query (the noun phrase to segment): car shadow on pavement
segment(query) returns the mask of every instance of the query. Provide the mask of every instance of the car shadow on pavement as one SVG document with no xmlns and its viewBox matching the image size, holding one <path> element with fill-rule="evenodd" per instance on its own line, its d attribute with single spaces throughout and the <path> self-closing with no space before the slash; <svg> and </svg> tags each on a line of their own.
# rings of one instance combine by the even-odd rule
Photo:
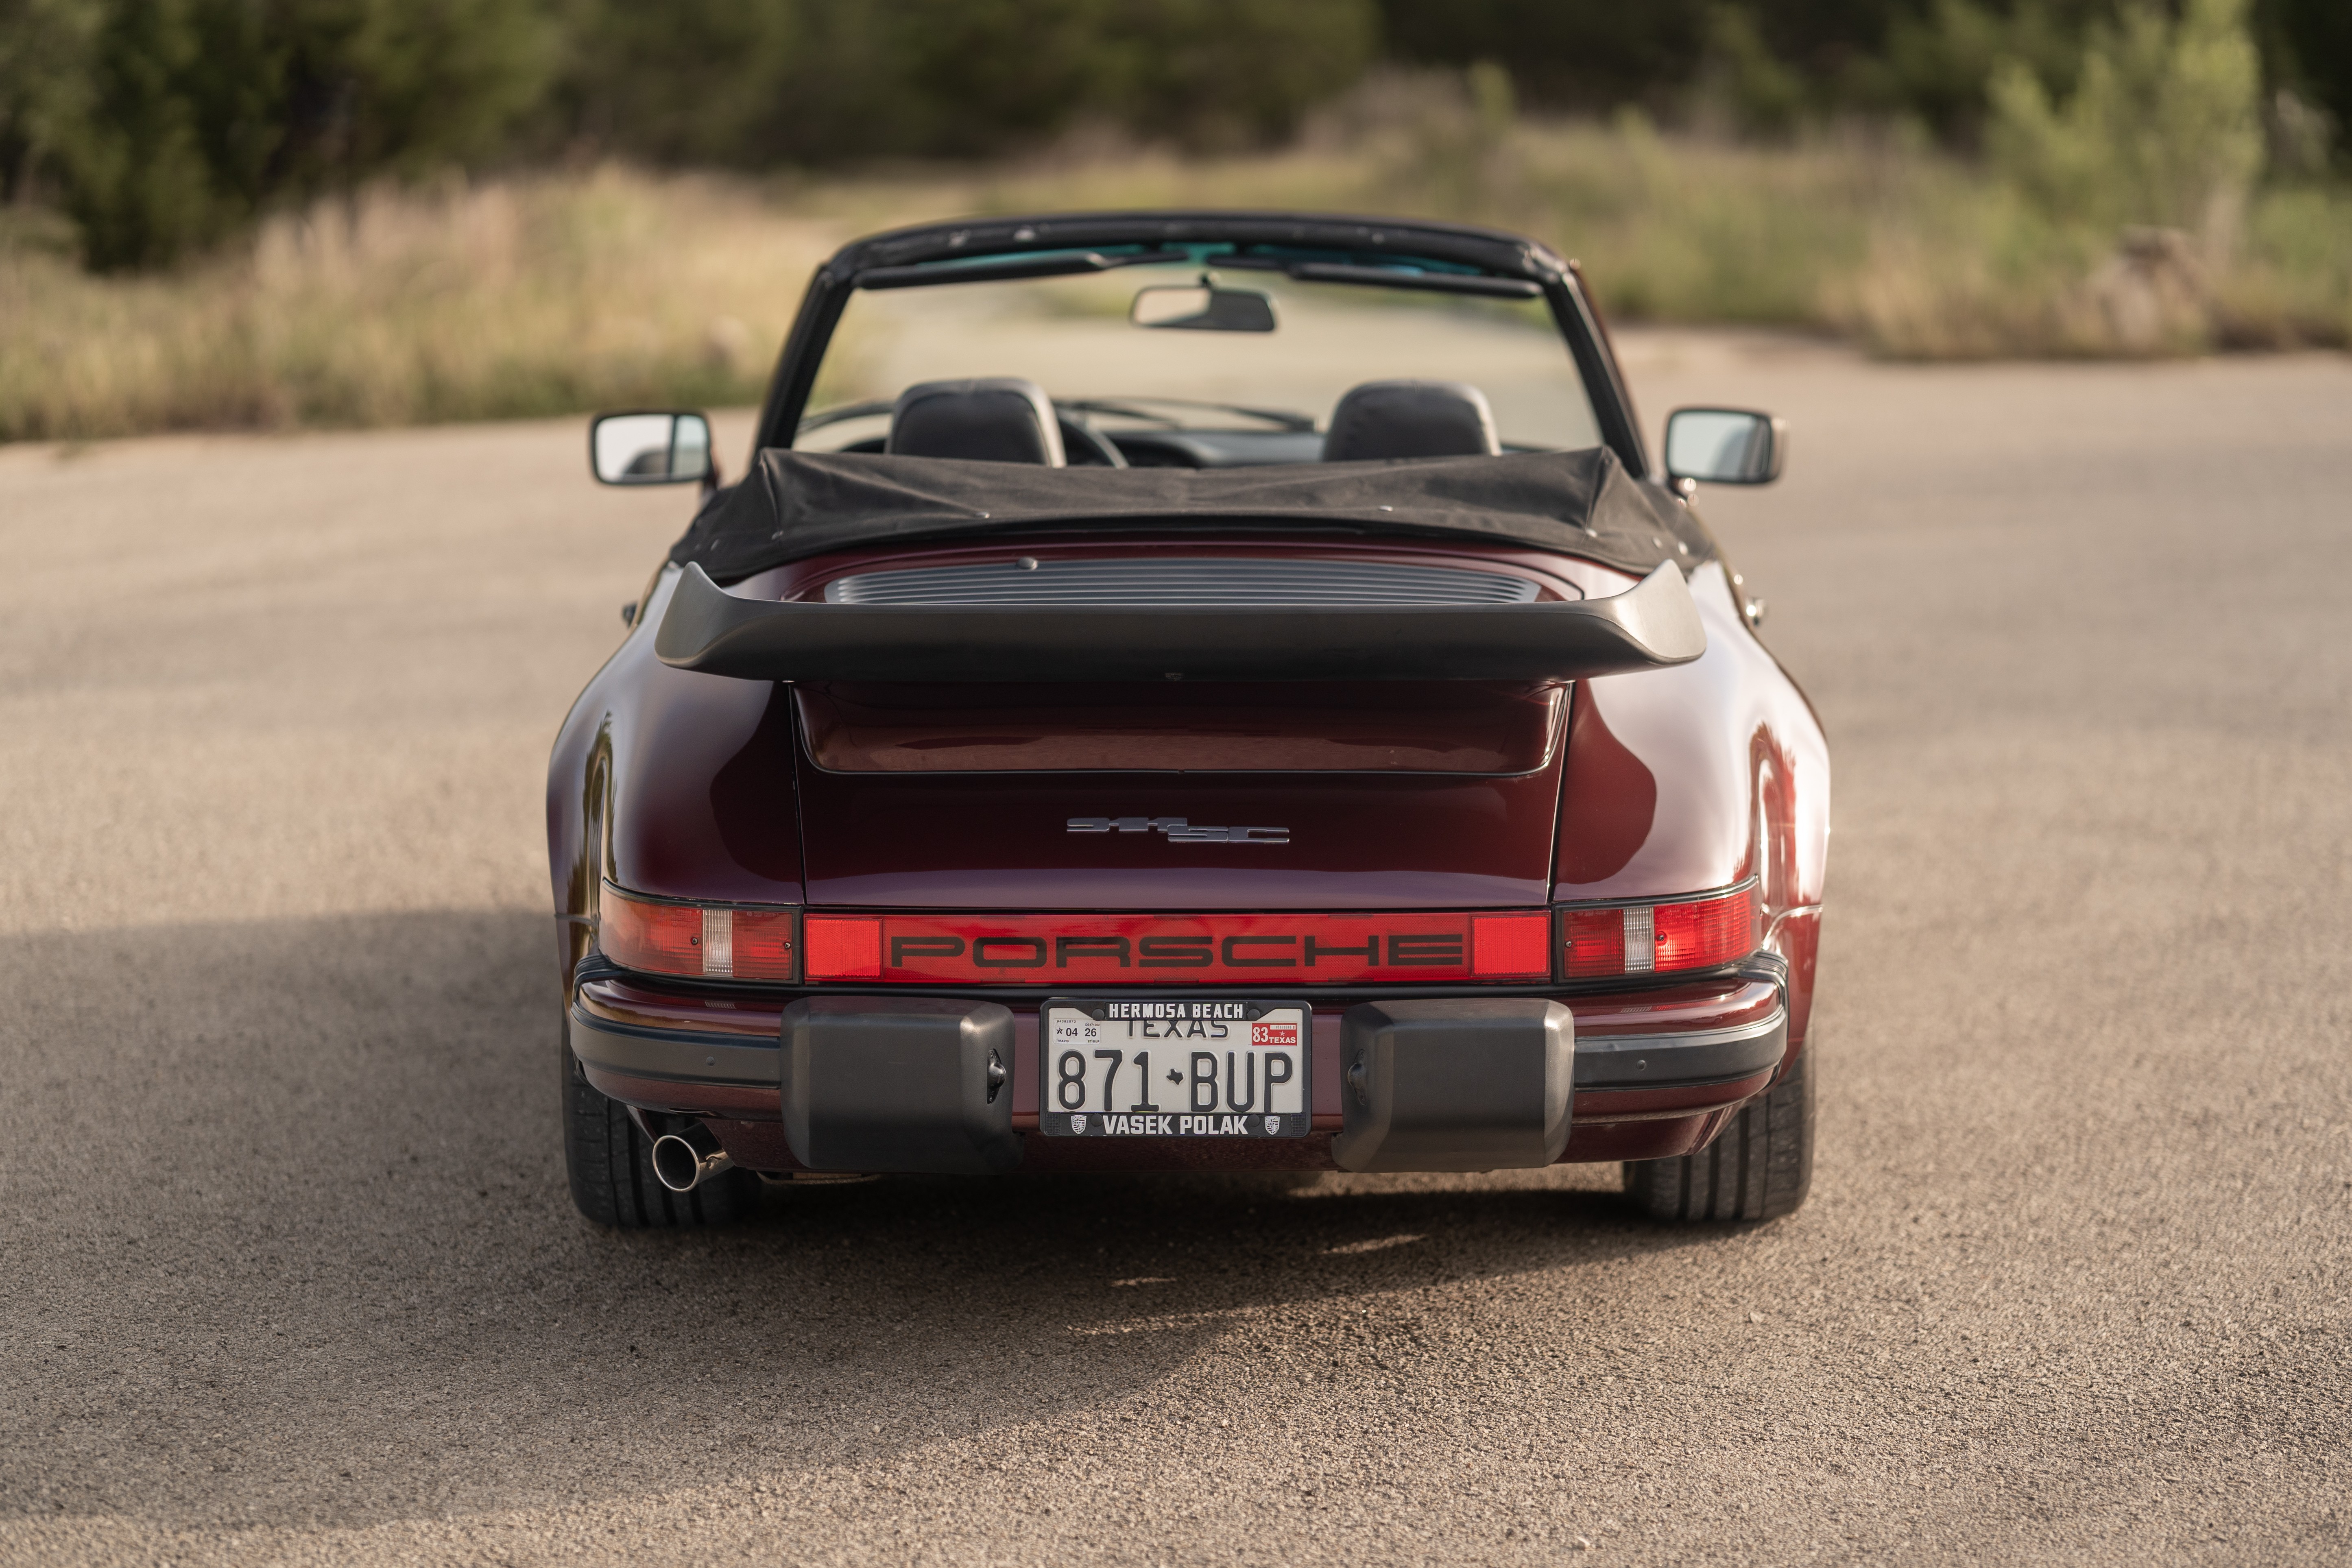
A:
<svg viewBox="0 0 2352 1568">
<path fill-rule="evenodd" d="M 526 913 L 433 912 L 48 933 L 1 941 L 0 1059 L 11 1081 L 0 1182 L 22 1302 L 0 1348 L 0 1513 L 321 1527 L 719 1483 L 786 1468 L 851 1466 L 1008 1426 L 1167 1409 L 1172 1373 L 1222 1357 L 1257 1399 L 1412 1379 L 1418 1354 L 1448 1333 L 1449 1302 L 1537 1272 L 1580 1275 L 1568 1332 L 1610 1332 L 1642 1314 L 1638 1282 L 1617 1264 L 1700 1239 L 1640 1224 L 1584 1169 L 1462 1178 L 1064 1175 L 965 1182 L 907 1178 L 777 1190 L 753 1222 L 697 1233 L 613 1233 L 581 1221 L 565 1192 L 555 1110 L 557 1003 L 552 922 Z"/>
</svg>

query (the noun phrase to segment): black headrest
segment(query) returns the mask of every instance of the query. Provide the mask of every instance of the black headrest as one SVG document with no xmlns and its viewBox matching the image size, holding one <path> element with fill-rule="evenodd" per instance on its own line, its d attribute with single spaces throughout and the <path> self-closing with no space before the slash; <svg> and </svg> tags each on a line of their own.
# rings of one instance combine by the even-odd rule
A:
<svg viewBox="0 0 2352 1568">
<path fill-rule="evenodd" d="M 1469 384 L 1430 380 L 1391 380 L 1361 384 L 1346 393 L 1333 411 L 1322 454 L 1326 462 L 1362 459 L 1496 455 L 1501 449 L 1492 412 L 1485 394 Z"/>
<path fill-rule="evenodd" d="M 1038 384 L 1024 378 L 999 377 L 924 383 L 906 388 L 896 403 L 886 449 L 892 454 L 1066 466 L 1058 419 L 1048 397 Z"/>
</svg>

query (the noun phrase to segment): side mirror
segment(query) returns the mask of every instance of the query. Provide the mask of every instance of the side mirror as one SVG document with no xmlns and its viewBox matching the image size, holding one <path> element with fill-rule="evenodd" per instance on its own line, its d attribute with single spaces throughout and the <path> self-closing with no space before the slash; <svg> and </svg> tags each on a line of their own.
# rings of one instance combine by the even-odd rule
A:
<svg viewBox="0 0 2352 1568">
<path fill-rule="evenodd" d="M 1759 485 L 1772 482 L 1781 475 L 1788 439 L 1785 422 L 1766 413 L 1746 410 L 1684 407 L 1669 415 L 1665 436 L 1665 468 L 1670 479 L 1718 484 Z"/>
<path fill-rule="evenodd" d="M 716 477 L 709 426 L 704 415 L 694 412 L 630 412 L 599 416 L 592 421 L 590 450 L 593 473 L 597 480 L 607 485 L 626 486 L 712 481 Z"/>
<path fill-rule="evenodd" d="M 1129 314 L 1131 324 L 1149 329 L 1258 332 L 1273 332 L 1278 325 L 1271 298 L 1257 291 L 1206 286 L 1174 285 L 1146 287 L 1136 294 Z"/>
</svg>

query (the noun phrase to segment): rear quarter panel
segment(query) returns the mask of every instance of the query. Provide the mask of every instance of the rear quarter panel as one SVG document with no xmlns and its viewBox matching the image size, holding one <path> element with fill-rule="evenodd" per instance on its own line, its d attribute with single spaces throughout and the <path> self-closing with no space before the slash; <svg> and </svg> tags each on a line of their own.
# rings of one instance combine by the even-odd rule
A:
<svg viewBox="0 0 2352 1568">
<path fill-rule="evenodd" d="M 1717 560 L 1693 572 L 1690 584 L 1707 633 L 1706 654 L 1685 667 L 1598 679 L 1579 686 L 1571 713 L 1555 879 L 1555 895 L 1565 901 L 1666 897 L 1726 887 L 1757 877 L 1767 946 L 1790 963 L 1791 1048 L 1802 1041 L 1809 1015 L 1829 836 L 1830 775 L 1826 739 L 1810 702 L 1744 620 L 1726 566 Z"/>
<path fill-rule="evenodd" d="M 654 636 L 678 574 L 665 567 L 628 636 L 576 700 L 556 741 L 551 760 L 547 803 L 552 889 L 562 935 L 566 981 L 592 935 L 598 886 L 604 879 L 636 889 L 723 901 L 799 904 L 803 899 L 797 806 L 793 795 L 793 731 L 786 688 L 671 669 L 655 656 Z"/>
</svg>

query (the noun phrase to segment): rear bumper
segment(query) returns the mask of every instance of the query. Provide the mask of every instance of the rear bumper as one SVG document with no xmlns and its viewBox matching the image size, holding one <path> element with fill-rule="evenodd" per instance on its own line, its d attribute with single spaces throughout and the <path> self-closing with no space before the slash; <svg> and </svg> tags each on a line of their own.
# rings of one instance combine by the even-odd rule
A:
<svg viewBox="0 0 2352 1568">
<path fill-rule="evenodd" d="M 706 999 L 643 991 L 616 977 L 587 980 L 575 990 L 570 1018 L 571 1048 L 592 1071 L 689 1086 L 777 1090 L 781 1081 L 780 1022 L 791 996 L 759 1002 L 731 1000 L 722 1014 Z M 1573 1080 L 1578 1090 L 1703 1085 L 1742 1078 L 1776 1066 L 1787 1053 L 1787 1010 L 1777 995 L 1759 1017 L 1749 981 L 1737 993 L 1700 998 L 1637 999 L 1639 1031 L 1626 1029 L 1627 998 L 1558 997 L 1578 1017 Z M 1014 1006 L 1017 1047 L 1034 1050 L 1036 1008 Z M 1318 1037 L 1344 1014 L 1345 1007 L 1316 1008 Z M 1016 1085 L 1015 1117 L 1035 1114 L 1034 1084 L 1024 1100 Z"/>
<path fill-rule="evenodd" d="M 1777 1067 L 1787 1054 L 1788 1027 L 1785 1005 L 1775 1005 L 1765 1019 L 1722 1027 L 1635 1035 L 1579 1036 L 1574 1079 L 1578 1089 L 1630 1089 L 1707 1084 L 1739 1079 Z"/>
<path fill-rule="evenodd" d="M 1789 1051 L 1788 1010 L 1780 977 L 1768 971 L 1636 992 L 1518 999 L 1538 1008 L 1555 1001 L 1573 1016 L 1572 1131 L 1560 1160 L 1580 1162 L 1664 1157 L 1703 1144 L 1734 1109 L 1768 1087 Z M 635 1105 L 705 1116 L 741 1165 L 784 1171 L 801 1166 L 783 1139 L 786 1011 L 807 994 L 655 987 L 637 976 L 593 964 L 583 968 L 569 1006 L 570 1046 L 600 1091 Z M 1347 1130 L 1343 1059 L 1349 1009 L 1370 998 L 1314 998 L 1314 1137 L 1272 1145 L 1149 1140 L 1118 1144 L 1034 1136 L 1039 1101 L 1036 1001 L 1007 998 L 1009 1129 L 1027 1136 L 1024 1168 L 1136 1167 L 1139 1144 L 1157 1150 L 1141 1166 L 1340 1169 L 1330 1142 Z M 1488 995 L 1412 999 L 1413 1012 L 1440 1019 L 1493 1004 Z M 822 996 L 828 1013 L 904 1008 L 903 996 Z"/>
</svg>

